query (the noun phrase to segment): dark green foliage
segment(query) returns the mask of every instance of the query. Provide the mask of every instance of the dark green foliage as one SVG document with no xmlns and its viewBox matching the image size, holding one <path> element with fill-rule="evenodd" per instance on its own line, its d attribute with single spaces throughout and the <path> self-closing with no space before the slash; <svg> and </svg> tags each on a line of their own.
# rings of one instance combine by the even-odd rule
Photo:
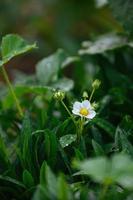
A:
<svg viewBox="0 0 133 200">
<path fill-rule="evenodd" d="M 21 102 L 21 105 L 25 114 L 23 120 L 18 116 L 14 102 L 3 86 L 1 86 L 0 97 L 0 198 L 4 200 L 14 199 L 21 200 L 42 200 L 46 199 L 50 200 L 57 199 L 61 200 L 100 199 L 114 199 L 123 200 L 132 198 L 133 184 L 132 180 L 133 168 L 133 146 L 132 141 L 133 121 L 132 117 L 133 109 L 132 105 L 133 97 L 132 93 L 133 87 L 133 73 L 132 65 L 133 61 L 132 44 L 127 37 L 122 44 L 123 37 L 116 35 L 117 43 L 114 42 L 114 36 L 110 35 L 101 37 L 105 44 L 102 48 L 97 50 L 99 42 L 99 38 L 92 42 L 91 46 L 86 46 L 87 50 L 80 56 L 69 56 L 62 50 L 57 51 L 56 53 L 40 62 L 36 66 L 36 71 L 33 77 L 23 75 L 23 81 L 15 84 L 14 89 Z M 68 114 L 61 103 L 53 98 L 55 92 L 60 89 L 66 92 L 63 100 L 72 114 L 72 106 L 74 102 L 83 100 L 82 94 L 85 90 L 90 97 L 92 89 L 92 81 L 97 78 L 101 80 L 102 83 L 100 88 L 96 90 L 91 102 L 95 107 L 97 115 L 85 125 L 80 140 L 77 136 L 78 129 L 72 119 Z M 79 126 L 80 121 L 78 116 L 73 116 Z M 113 46 L 106 45 L 107 39 Z M 90 48 L 94 50 L 92 55 Z"/>
<path fill-rule="evenodd" d="M 133 35 L 133 1 L 131 0 L 116 0 L 118 1 L 113 0 L 109 0 L 109 2 L 115 17 L 116 17 L 116 19 L 120 21 L 120 22 L 129 33 Z"/>
</svg>

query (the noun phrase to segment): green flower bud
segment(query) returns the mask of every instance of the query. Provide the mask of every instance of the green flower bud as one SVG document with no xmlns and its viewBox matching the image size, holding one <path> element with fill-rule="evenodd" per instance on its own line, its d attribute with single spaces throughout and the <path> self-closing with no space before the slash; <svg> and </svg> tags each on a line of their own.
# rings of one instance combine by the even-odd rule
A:
<svg viewBox="0 0 133 200">
<path fill-rule="evenodd" d="M 65 92 L 61 91 L 58 91 L 54 93 L 54 97 L 56 100 L 61 101 L 65 98 Z"/>
<path fill-rule="evenodd" d="M 84 90 L 82 97 L 85 99 L 89 98 L 88 97 L 88 93 L 85 91 Z"/>
<path fill-rule="evenodd" d="M 98 89 L 100 87 L 101 83 L 101 81 L 97 79 L 92 83 L 92 87 L 95 89 Z"/>
<path fill-rule="evenodd" d="M 98 108 L 99 107 L 99 103 L 93 102 L 91 105 L 94 110 Z"/>
</svg>

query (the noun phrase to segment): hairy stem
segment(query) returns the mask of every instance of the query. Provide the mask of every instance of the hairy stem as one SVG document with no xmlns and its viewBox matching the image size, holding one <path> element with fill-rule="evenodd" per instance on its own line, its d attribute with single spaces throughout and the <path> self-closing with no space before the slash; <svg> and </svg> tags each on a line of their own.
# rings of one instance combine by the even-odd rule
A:
<svg viewBox="0 0 133 200">
<path fill-rule="evenodd" d="M 23 112 L 21 106 L 20 106 L 18 98 L 17 98 L 12 85 L 9 79 L 6 71 L 3 65 L 1 69 L 3 74 L 3 75 L 8 86 L 11 94 L 15 102 L 19 113 L 22 118 L 23 116 Z"/>
<path fill-rule="evenodd" d="M 63 106 L 66 110 L 70 116 L 72 120 L 76 127 L 77 127 L 77 124 L 73 116 L 63 101 L 63 99 L 61 102 Z"/>
</svg>

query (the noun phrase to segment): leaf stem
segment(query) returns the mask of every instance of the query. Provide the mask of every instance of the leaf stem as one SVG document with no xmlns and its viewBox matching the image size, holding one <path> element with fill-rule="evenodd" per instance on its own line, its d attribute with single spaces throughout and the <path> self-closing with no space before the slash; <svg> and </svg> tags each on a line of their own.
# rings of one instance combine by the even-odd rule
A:
<svg viewBox="0 0 133 200">
<path fill-rule="evenodd" d="M 1 67 L 3 75 L 8 86 L 11 94 L 14 99 L 15 102 L 19 113 L 22 118 L 23 116 L 23 112 L 21 106 L 20 106 L 18 98 L 17 98 L 12 85 L 8 77 L 8 75 L 4 67 L 4 66 Z"/>
</svg>

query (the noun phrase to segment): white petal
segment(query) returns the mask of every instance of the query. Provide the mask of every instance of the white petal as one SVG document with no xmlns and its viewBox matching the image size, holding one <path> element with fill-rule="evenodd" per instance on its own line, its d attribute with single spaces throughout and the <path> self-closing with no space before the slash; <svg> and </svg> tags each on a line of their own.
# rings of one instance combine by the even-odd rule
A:
<svg viewBox="0 0 133 200">
<path fill-rule="evenodd" d="M 82 103 L 82 107 L 84 107 L 88 109 L 91 108 L 91 105 L 89 101 L 88 100 L 84 100 Z"/>
<path fill-rule="evenodd" d="M 96 113 L 94 110 L 90 110 L 88 115 L 85 117 L 89 119 L 93 119 L 95 117 Z"/>
<path fill-rule="evenodd" d="M 73 110 L 80 110 L 81 106 L 81 103 L 77 101 L 73 104 Z"/>
<path fill-rule="evenodd" d="M 74 109 L 73 108 L 72 113 L 76 115 L 80 115 L 79 111 L 80 110 Z"/>
</svg>

